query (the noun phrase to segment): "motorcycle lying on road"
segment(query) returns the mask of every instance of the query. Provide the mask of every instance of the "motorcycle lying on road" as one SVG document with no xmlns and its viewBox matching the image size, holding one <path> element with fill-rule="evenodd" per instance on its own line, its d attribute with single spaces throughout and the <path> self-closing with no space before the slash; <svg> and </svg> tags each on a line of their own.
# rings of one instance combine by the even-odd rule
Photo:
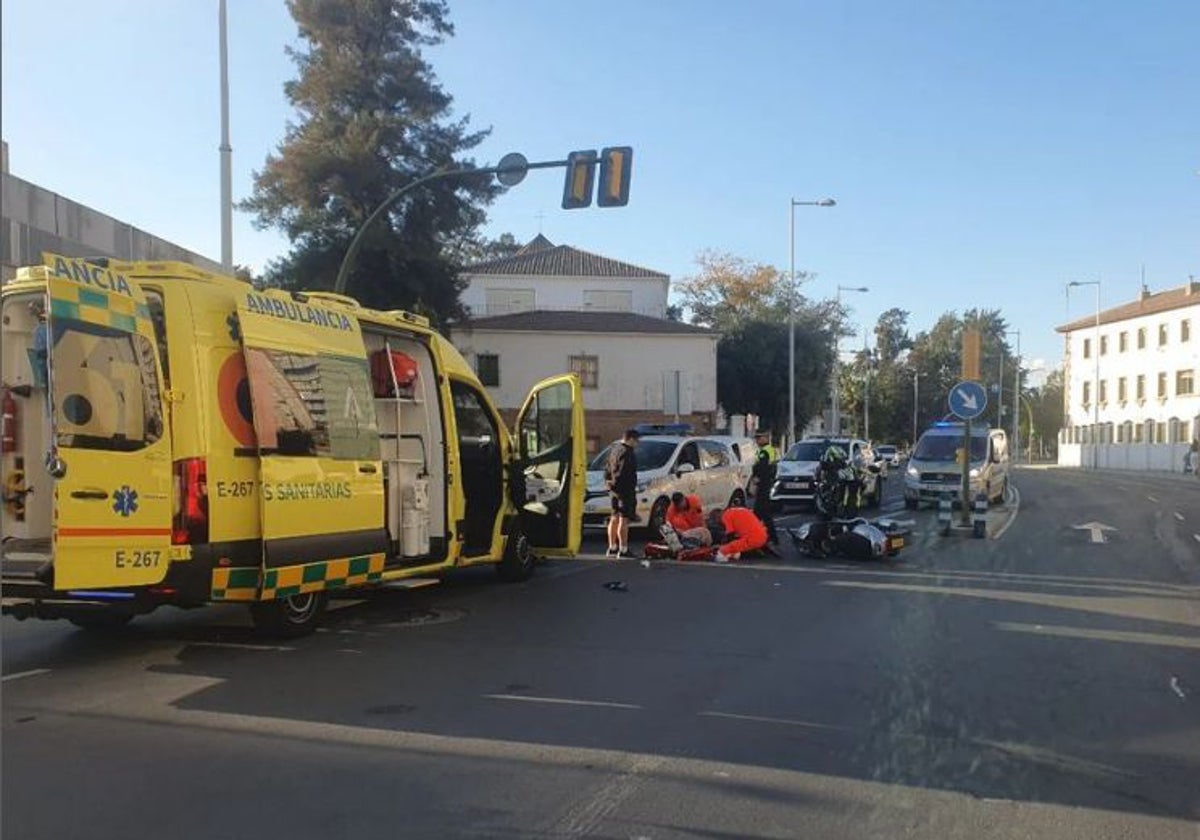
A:
<svg viewBox="0 0 1200 840">
<path fill-rule="evenodd" d="M 889 560 L 897 555 L 902 548 L 910 531 L 895 521 L 884 519 L 872 521 L 861 518 L 816 520 L 787 530 L 793 545 L 799 554 L 815 558 L 843 557 L 855 560 Z"/>
</svg>

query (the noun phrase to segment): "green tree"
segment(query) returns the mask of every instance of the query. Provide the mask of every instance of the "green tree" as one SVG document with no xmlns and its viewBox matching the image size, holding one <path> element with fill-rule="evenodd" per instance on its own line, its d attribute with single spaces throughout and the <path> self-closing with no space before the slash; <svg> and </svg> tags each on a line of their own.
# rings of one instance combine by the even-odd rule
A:
<svg viewBox="0 0 1200 840">
<path fill-rule="evenodd" d="M 445 0 L 288 0 L 288 8 L 299 28 L 300 46 L 287 48 L 298 69 L 298 77 L 285 85 L 285 93 L 297 113 L 278 149 L 255 176 L 254 192 L 240 207 L 255 214 L 257 226 L 282 229 L 292 243 L 290 253 L 268 266 L 268 279 L 277 286 L 330 289 L 351 238 L 371 212 L 399 188 L 438 168 L 475 166 L 465 155 L 489 133 L 470 129 L 467 117 L 451 118 L 452 97 L 442 89 L 421 50 L 453 35 Z M 483 208 L 498 191 L 489 177 L 439 180 L 416 190 L 369 230 L 346 290 L 370 307 L 411 308 L 441 319 L 461 313 L 456 266 L 446 252 L 453 244 L 472 238 L 485 217 Z"/>
<path fill-rule="evenodd" d="M 1023 448 L 1032 444 L 1035 450 L 1039 452 L 1044 451 L 1052 455 L 1057 452 L 1058 433 L 1063 426 L 1064 418 L 1064 392 L 1063 371 L 1058 368 L 1049 373 L 1045 381 L 1040 387 L 1029 389 L 1025 395 L 1026 413 L 1022 418 L 1023 437 Z M 1032 414 L 1032 429 L 1028 416 Z"/>
<path fill-rule="evenodd" d="M 449 252 L 448 257 L 458 267 L 466 267 L 511 256 L 520 251 L 523 247 L 513 234 L 505 232 L 494 240 L 480 235 L 468 236 Z"/>
</svg>

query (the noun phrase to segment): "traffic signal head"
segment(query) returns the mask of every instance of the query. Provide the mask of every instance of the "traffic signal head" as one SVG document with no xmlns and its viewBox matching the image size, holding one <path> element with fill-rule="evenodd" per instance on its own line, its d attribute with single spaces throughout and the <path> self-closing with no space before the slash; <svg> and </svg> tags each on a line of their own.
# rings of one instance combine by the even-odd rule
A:
<svg viewBox="0 0 1200 840">
<path fill-rule="evenodd" d="M 631 147 L 610 147 L 603 149 L 601 154 L 597 206 L 604 207 L 624 206 L 628 203 L 630 184 L 632 157 L 633 151 Z"/>
<path fill-rule="evenodd" d="M 562 204 L 563 209 L 575 209 L 591 205 L 597 158 L 597 153 L 593 150 L 571 152 L 568 156 Z"/>
</svg>

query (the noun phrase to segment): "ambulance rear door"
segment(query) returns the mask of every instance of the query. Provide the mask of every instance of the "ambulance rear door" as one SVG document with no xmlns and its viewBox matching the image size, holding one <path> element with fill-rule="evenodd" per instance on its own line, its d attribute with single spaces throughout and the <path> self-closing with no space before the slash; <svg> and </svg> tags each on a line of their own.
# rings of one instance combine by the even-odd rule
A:
<svg viewBox="0 0 1200 840">
<path fill-rule="evenodd" d="M 550 378 L 538 383 L 529 394 L 517 418 L 515 432 L 517 444 L 510 482 L 520 514 L 523 531 L 540 556 L 574 556 L 581 545 L 583 505 L 585 492 L 586 446 L 582 390 L 578 376 L 569 374 Z"/>
<path fill-rule="evenodd" d="M 263 542 L 263 598 L 282 597 L 377 579 L 383 568 L 388 542 L 379 436 L 365 350 L 359 324 L 351 309 L 299 293 L 248 290 L 240 293 L 237 316 L 244 350 L 261 465 L 261 507 Z"/>
<path fill-rule="evenodd" d="M 171 444 L 165 429 L 162 380 L 152 323 L 146 301 L 137 285 L 121 274 L 85 260 L 48 256 L 47 284 L 49 308 L 44 346 L 48 347 L 50 406 L 39 401 L 36 410 L 51 410 L 55 449 L 47 453 L 45 467 L 55 476 L 54 585 L 57 590 L 102 589 L 158 583 L 165 577 L 170 560 L 172 511 L 172 473 Z M 36 340 L 30 363 L 41 364 L 36 348 L 42 342 Z"/>
</svg>

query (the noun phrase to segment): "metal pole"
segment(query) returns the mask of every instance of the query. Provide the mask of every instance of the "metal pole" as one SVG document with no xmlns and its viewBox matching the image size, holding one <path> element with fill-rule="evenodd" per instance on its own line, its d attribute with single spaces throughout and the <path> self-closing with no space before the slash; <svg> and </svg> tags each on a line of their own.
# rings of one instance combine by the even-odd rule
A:
<svg viewBox="0 0 1200 840">
<path fill-rule="evenodd" d="M 919 372 L 914 371 L 913 378 L 913 386 L 914 398 L 912 432 L 912 445 L 914 449 L 917 441 L 918 408 L 919 396 L 918 384 L 919 376 Z"/>
<path fill-rule="evenodd" d="M 789 313 L 788 393 L 789 414 L 787 448 L 795 441 L 795 370 L 794 366 L 795 344 L 795 224 L 795 199 L 790 199 L 789 212 L 790 274 L 789 299 L 788 305 Z"/>
<path fill-rule="evenodd" d="M 1094 348 L 1095 368 L 1094 420 L 1094 431 L 1095 442 L 1093 449 L 1093 469 L 1098 470 L 1099 440 L 1101 436 L 1099 416 L 1100 406 L 1100 280 L 1096 281 L 1095 334 L 1095 344 Z"/>
<path fill-rule="evenodd" d="M 221 262 L 223 270 L 228 274 L 232 274 L 233 269 L 232 254 L 232 221 L 231 152 L 229 122 L 228 61 L 226 0 L 220 0 L 219 7 L 220 116 L 221 126 L 220 167 L 221 235 Z"/>
<path fill-rule="evenodd" d="M 869 350 L 867 346 L 867 330 L 864 325 L 864 358 L 865 362 L 864 409 L 864 439 L 870 442 L 869 425 L 870 384 L 871 368 L 871 360 Z"/>
<path fill-rule="evenodd" d="M 1013 449 L 1019 461 L 1020 447 L 1019 416 L 1019 408 L 1021 365 L 1020 330 L 1016 331 L 1017 341 L 1017 355 L 1014 375 L 1013 418 Z"/>
<path fill-rule="evenodd" d="M 1003 392 L 1004 370 L 1004 354 L 1005 349 L 1003 340 L 1002 339 L 1000 350 L 999 375 L 997 397 L 997 428 L 1003 428 L 1003 419 L 1002 415 L 1003 409 Z"/>
<path fill-rule="evenodd" d="M 840 384 L 839 380 L 840 368 L 840 297 L 841 287 L 839 286 L 835 294 L 836 306 L 836 314 L 839 319 L 836 329 L 835 338 L 835 356 L 833 362 L 832 373 L 831 416 L 832 436 L 840 436 Z"/>
</svg>

